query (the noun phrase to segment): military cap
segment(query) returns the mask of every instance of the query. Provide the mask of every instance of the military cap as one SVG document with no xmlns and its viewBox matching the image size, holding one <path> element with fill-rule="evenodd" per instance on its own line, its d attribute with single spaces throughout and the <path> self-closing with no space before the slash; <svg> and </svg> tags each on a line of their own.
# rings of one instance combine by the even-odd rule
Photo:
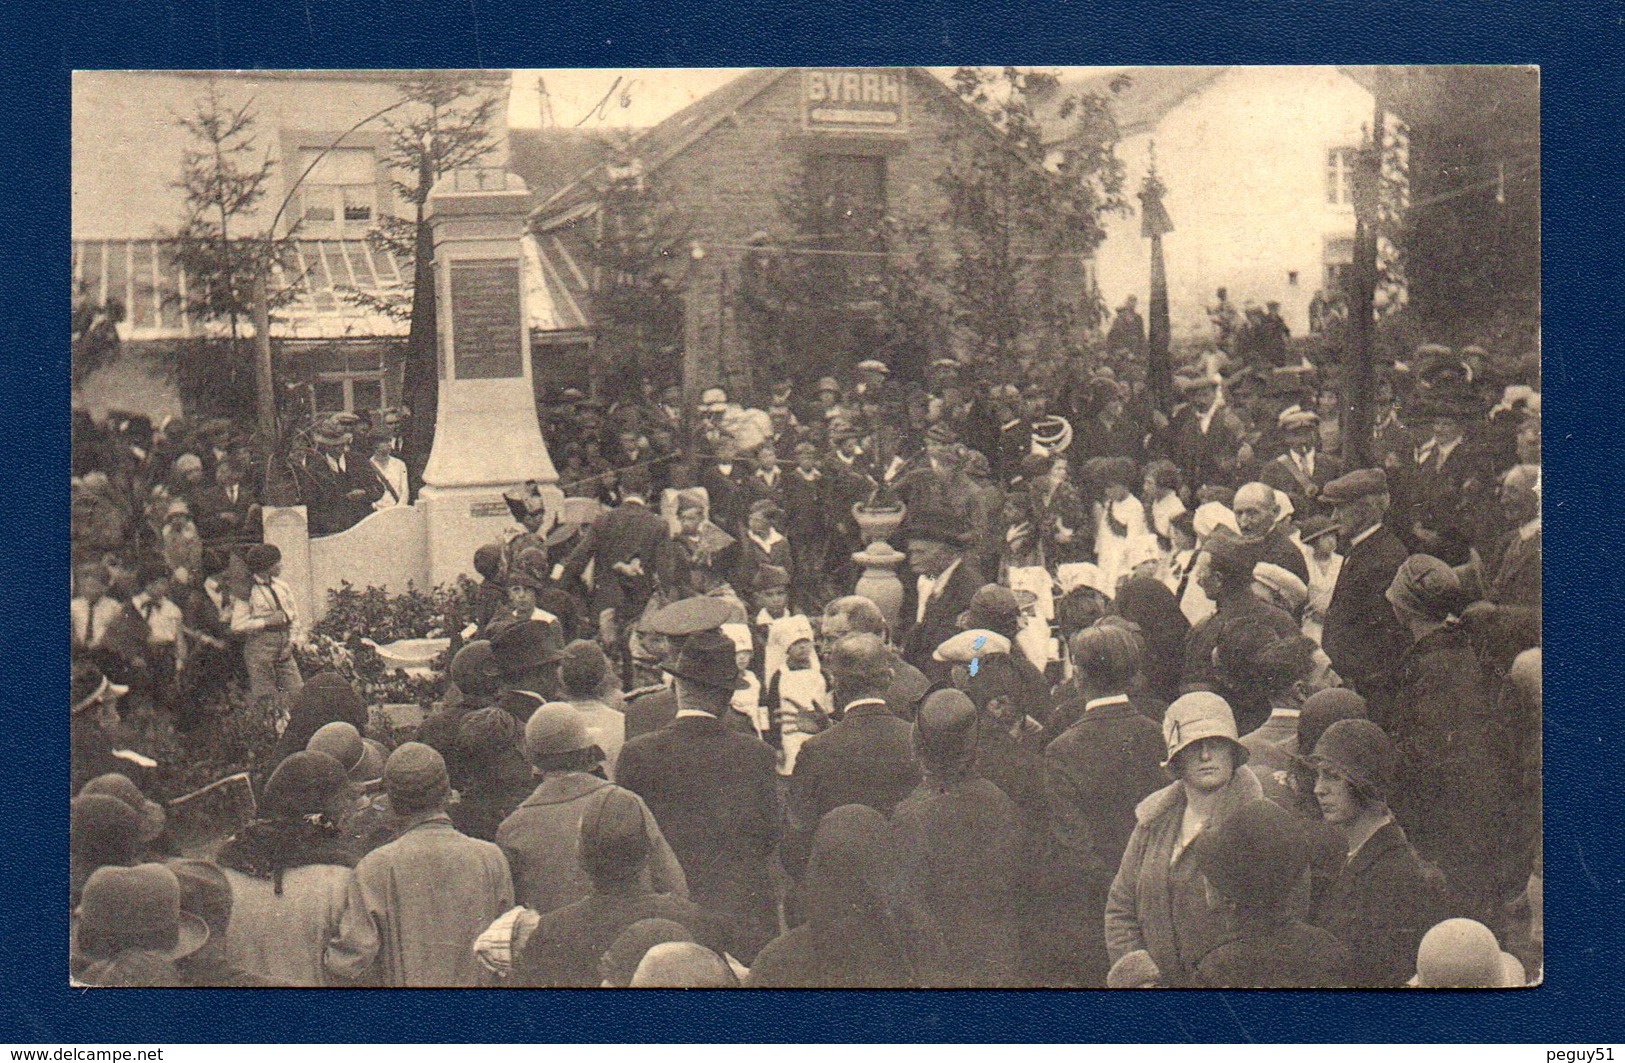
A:
<svg viewBox="0 0 1625 1063">
<path fill-rule="evenodd" d="M 1338 505 L 1371 495 L 1389 493 L 1387 474 L 1381 468 L 1366 468 L 1350 472 L 1328 483 L 1321 492 L 1321 502 L 1330 505 Z"/>
<path fill-rule="evenodd" d="M 708 596 L 698 596 L 681 600 L 658 610 L 642 620 L 638 628 L 645 633 L 675 637 L 691 636 L 700 632 L 718 629 L 734 615 L 728 602 Z"/>
</svg>

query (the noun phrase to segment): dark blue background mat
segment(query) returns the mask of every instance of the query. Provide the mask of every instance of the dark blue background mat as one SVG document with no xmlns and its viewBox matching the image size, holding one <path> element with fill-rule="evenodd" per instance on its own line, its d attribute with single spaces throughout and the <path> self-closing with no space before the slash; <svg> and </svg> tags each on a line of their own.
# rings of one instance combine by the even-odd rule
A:
<svg viewBox="0 0 1625 1063">
<path fill-rule="evenodd" d="M 667 2 L 494 4 L 488 0 L 80 0 L 62 4 L 8 3 L 0 48 L 0 340 L 0 455 L 0 530 L 5 716 L 0 787 L 5 859 L 0 898 L 0 1040 L 43 1043 L 192 1041 L 727 1040 L 1519 1041 L 1592 1044 L 1619 1032 L 1621 936 L 1621 719 L 1617 656 L 1621 575 L 1619 358 L 1620 327 L 1620 23 L 1615 5 L 1183 1 L 992 10 L 987 3 L 827 2 L 798 7 L 762 0 L 696 7 Z M 71 991 L 66 984 L 66 751 L 67 367 L 69 71 L 76 67 L 495 67 L 1011 63 L 1032 64 L 1537 62 L 1544 68 L 1545 349 L 1548 644 L 1546 914 L 1548 960 L 1545 986 L 1517 993 L 1144 993 L 739 994 L 216 991 Z"/>
</svg>

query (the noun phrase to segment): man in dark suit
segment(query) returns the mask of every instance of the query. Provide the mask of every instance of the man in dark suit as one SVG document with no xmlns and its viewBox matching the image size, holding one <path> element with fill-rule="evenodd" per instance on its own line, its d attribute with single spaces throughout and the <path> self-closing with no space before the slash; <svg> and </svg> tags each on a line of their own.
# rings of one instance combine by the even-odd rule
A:
<svg viewBox="0 0 1625 1063">
<path fill-rule="evenodd" d="M 1259 481 L 1286 494 L 1292 503 L 1295 516 L 1300 520 L 1328 512 L 1321 498 L 1325 485 L 1343 475 L 1344 468 L 1340 459 L 1319 452 L 1319 416 L 1294 404 L 1286 408 L 1278 415 L 1278 425 L 1287 443 L 1287 451 L 1264 465 L 1257 474 Z"/>
<path fill-rule="evenodd" d="M 559 688 L 558 664 L 563 656 L 559 626 L 537 619 L 495 624 L 490 637 L 492 652 L 490 660 L 483 668 L 486 677 L 498 682 L 502 690 L 495 704 L 510 713 L 523 727 L 537 708 L 555 699 Z"/>
<path fill-rule="evenodd" d="M 874 634 L 852 634 L 843 638 L 829 650 L 827 665 L 833 684 L 833 703 L 841 709 L 840 721 L 828 730 L 807 739 L 797 756 L 790 789 L 790 818 L 795 837 L 787 843 L 782 857 L 786 870 L 798 877 L 809 854 L 812 836 L 824 814 L 844 804 L 864 804 L 888 816 L 897 804 L 911 793 L 922 777 L 911 743 L 912 727 L 887 709 L 886 694 L 894 676 L 885 644 Z"/>
<path fill-rule="evenodd" d="M 199 493 L 192 506 L 200 536 L 208 546 L 228 546 L 257 541 L 261 538 L 259 523 L 260 507 L 250 488 L 242 482 L 241 470 L 228 458 L 215 465 L 215 483 Z"/>
<path fill-rule="evenodd" d="M 709 506 L 709 519 L 731 535 L 740 536 L 752 495 L 748 483 L 751 473 L 748 463 L 739 462 L 735 444 L 725 439 L 719 446 L 719 452 L 715 460 L 700 470 L 697 485 L 706 489 Z"/>
<path fill-rule="evenodd" d="M 1174 381 L 1186 398 L 1171 414 L 1162 445 L 1168 456 L 1184 473 L 1188 483 L 1194 486 L 1234 484 L 1242 433 L 1239 418 L 1226 404 L 1220 389 L 1221 381 L 1217 374 L 1195 376 L 1180 376 Z"/>
<path fill-rule="evenodd" d="M 1244 543 L 1250 547 L 1257 562 L 1273 564 L 1285 569 L 1307 584 L 1309 576 L 1306 560 L 1298 547 L 1290 538 L 1288 525 L 1281 521 L 1279 505 L 1273 487 L 1256 481 L 1241 486 L 1235 494 L 1233 508 Z"/>
<path fill-rule="evenodd" d="M 1496 485 L 1489 464 L 1473 441 L 1465 438 L 1463 425 L 1468 413 L 1462 401 L 1444 397 L 1425 401 L 1415 413 L 1418 419 L 1431 425 L 1431 435 L 1396 465 L 1394 512 L 1395 531 L 1413 552 L 1434 555 L 1452 565 L 1465 564 L 1485 513 L 1490 511 Z"/>
<path fill-rule="evenodd" d="M 934 684 L 947 682 L 951 666 L 932 657 L 936 647 L 959 632 L 957 617 L 968 608 L 976 592 L 985 582 L 973 561 L 965 557 L 964 531 L 954 526 L 950 515 L 923 514 L 918 520 L 911 516 L 904 530 L 909 566 L 917 577 L 913 582 L 905 580 L 898 626 L 904 631 L 898 643 L 905 660 L 923 673 Z"/>
<path fill-rule="evenodd" d="M 887 624 L 884 616 L 874 602 L 863 596 L 849 595 L 831 601 L 824 610 L 819 629 L 820 652 L 827 658 L 836 643 L 848 635 L 858 633 L 872 634 L 886 642 Z M 883 696 L 889 711 L 900 719 L 911 721 L 931 684 L 922 672 L 902 659 L 895 648 L 887 645 L 888 663 L 892 670 L 892 678 Z"/>
<path fill-rule="evenodd" d="M 348 449 L 351 437 L 339 424 L 327 423 L 317 427 L 313 438 L 318 452 L 306 462 L 306 501 L 310 534 L 314 536 L 329 535 L 347 530 L 372 512 L 371 503 L 377 495 L 377 481 L 365 459 L 359 459 Z"/>
<path fill-rule="evenodd" d="M 1387 475 L 1380 469 L 1359 469 L 1329 483 L 1322 494 L 1342 531 L 1345 559 L 1325 617 L 1322 645 L 1341 678 L 1367 700 L 1371 718 L 1380 724 L 1397 680 L 1396 666 L 1408 644 L 1408 634 L 1401 628 L 1386 597 L 1388 588 L 1410 551 L 1383 522 L 1390 503 Z"/>
<path fill-rule="evenodd" d="M 728 711 L 738 673 L 733 642 L 719 632 L 705 632 L 689 637 L 672 669 L 678 705 L 676 719 L 659 731 L 627 740 L 616 764 L 616 783 L 641 796 L 663 830 L 687 877 L 691 899 L 700 906 L 741 924 L 740 960 L 751 962 L 757 948 L 776 934 L 775 897 L 770 866 L 779 838 L 776 759 L 772 749 L 758 739 L 728 730 L 718 717 Z"/>
<path fill-rule="evenodd" d="M 605 644 L 625 647 L 627 630 L 643 611 L 654 591 L 658 563 L 669 533 L 665 522 L 647 503 L 649 481 L 646 469 L 628 470 L 620 483 L 620 505 L 599 517 L 568 557 L 552 574 L 565 585 L 581 577 L 589 561 L 594 562 L 594 603 Z"/>
<path fill-rule="evenodd" d="M 728 603 L 706 595 L 680 600 L 656 611 L 639 623 L 639 631 L 646 648 L 659 653 L 665 681 L 628 692 L 624 703 L 625 737 L 629 739 L 660 730 L 675 719 L 678 709 L 671 669 L 676 666 L 678 656 L 689 638 L 703 632 L 719 632 L 721 627 L 732 615 Z"/>
</svg>

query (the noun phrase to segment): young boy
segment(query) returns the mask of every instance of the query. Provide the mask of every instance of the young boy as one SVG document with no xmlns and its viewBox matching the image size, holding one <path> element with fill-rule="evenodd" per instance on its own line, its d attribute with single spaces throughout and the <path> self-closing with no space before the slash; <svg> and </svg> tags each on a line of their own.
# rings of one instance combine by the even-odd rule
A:
<svg viewBox="0 0 1625 1063">
<path fill-rule="evenodd" d="M 182 638 L 183 615 L 178 605 L 170 600 L 171 572 L 161 560 L 147 560 L 138 567 L 137 576 L 141 589 L 126 606 L 145 628 L 145 646 L 142 653 L 146 666 L 140 679 L 140 689 L 150 697 L 155 707 L 167 711 L 174 710 L 177 679 L 184 664 L 185 644 Z"/>
<path fill-rule="evenodd" d="M 243 655 L 248 674 L 250 699 L 260 711 L 270 710 L 274 715 L 276 730 L 279 736 L 286 724 L 289 699 L 304 686 L 292 648 L 305 640 L 305 627 L 295 605 L 291 588 L 279 578 L 281 570 L 281 551 L 273 544 L 256 544 L 248 549 L 245 560 L 251 575 L 251 582 L 246 599 L 233 602 L 231 632 L 243 637 Z"/>
<path fill-rule="evenodd" d="M 75 595 L 70 602 L 71 643 L 74 653 L 90 653 L 98 650 L 108 629 L 121 612 L 121 604 L 108 595 L 108 577 L 104 566 L 97 562 L 84 562 L 75 569 Z"/>
</svg>

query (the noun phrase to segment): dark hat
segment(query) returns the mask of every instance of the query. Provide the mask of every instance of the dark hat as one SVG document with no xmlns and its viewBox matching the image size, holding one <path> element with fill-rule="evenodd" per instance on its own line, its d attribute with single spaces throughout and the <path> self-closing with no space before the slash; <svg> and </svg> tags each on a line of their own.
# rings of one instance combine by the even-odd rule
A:
<svg viewBox="0 0 1625 1063">
<path fill-rule="evenodd" d="M 909 512 L 899 530 L 899 534 L 905 542 L 909 540 L 922 540 L 933 541 L 956 547 L 962 547 L 966 542 L 967 534 L 961 521 L 956 521 L 950 513 Z"/>
<path fill-rule="evenodd" d="M 556 662 L 561 658 L 562 640 L 554 625 L 538 620 L 530 619 L 511 624 L 496 632 L 491 640 L 494 660 L 500 673 L 505 676 L 519 676 L 535 668 Z"/>
<path fill-rule="evenodd" d="M 1236 537 L 1215 535 L 1209 538 L 1204 550 L 1208 556 L 1211 569 L 1233 574 L 1251 576 L 1257 561 L 1257 548 Z"/>
<path fill-rule="evenodd" d="M 486 578 L 494 578 L 500 573 L 504 556 L 504 549 L 500 544 L 490 543 L 480 546 L 474 553 L 473 562 L 476 572 Z"/>
<path fill-rule="evenodd" d="M 676 663 L 664 669 L 675 677 L 697 684 L 728 691 L 734 690 L 740 674 L 736 659 L 736 650 L 733 641 L 719 631 L 702 631 L 687 640 L 678 655 Z"/>
<path fill-rule="evenodd" d="M 929 442 L 941 445 L 948 445 L 959 441 L 959 436 L 948 424 L 939 421 L 933 424 L 927 429 L 926 437 Z"/>
<path fill-rule="evenodd" d="M 1325 535 L 1340 530 L 1339 525 L 1330 516 L 1319 515 L 1308 518 L 1300 527 L 1300 542 L 1308 544 Z"/>
<path fill-rule="evenodd" d="M 749 513 L 753 515 L 758 514 L 766 515 L 769 520 L 773 522 L 782 521 L 784 517 L 783 510 L 771 499 L 763 498 L 755 501 L 750 505 Z"/>
<path fill-rule="evenodd" d="M 281 561 L 282 557 L 281 552 L 275 544 L 259 543 L 249 547 L 245 554 L 245 562 L 251 573 L 258 575 L 265 574 L 274 565 Z"/>
<path fill-rule="evenodd" d="M 1386 801 L 1394 786 L 1398 771 L 1398 752 L 1390 737 L 1376 724 L 1366 719 L 1342 719 L 1330 725 L 1315 745 L 1311 762 L 1338 771 L 1357 787 L 1381 801 Z"/>
<path fill-rule="evenodd" d="M 1213 828 L 1200 832 L 1192 845 L 1198 868 L 1221 895 L 1243 907 L 1268 908 L 1279 904 L 1299 884 L 1309 864 L 1309 841 L 1297 817 L 1271 800 L 1256 800 L 1240 808 Z"/>
<path fill-rule="evenodd" d="M 1021 601 L 1011 589 L 998 584 L 986 584 L 976 591 L 967 609 L 957 616 L 955 623 L 962 630 L 977 629 L 998 630 L 1016 621 L 1021 612 Z"/>
<path fill-rule="evenodd" d="M 623 930 L 600 959 L 599 970 L 602 980 L 612 986 L 627 987 L 644 955 L 655 945 L 676 942 L 694 943 L 692 932 L 682 924 L 669 919 L 649 918 L 634 922 Z"/>
<path fill-rule="evenodd" d="M 169 959 L 180 959 L 197 952 L 209 940 L 209 930 L 203 920 L 181 909 L 181 887 L 175 873 L 161 864 L 147 863 L 131 867 L 108 866 L 100 868 L 89 877 L 81 897 L 75 937 L 93 932 L 100 936 L 128 939 L 175 932 L 176 944 L 170 948 L 153 950 Z"/>
<path fill-rule="evenodd" d="M 129 691 L 128 686 L 115 684 L 108 680 L 99 667 L 90 660 L 82 658 L 73 662 L 70 681 L 70 706 L 72 715 L 77 715 L 110 698 L 121 697 Z"/>
<path fill-rule="evenodd" d="M 318 814 L 328 807 L 332 800 L 349 786 L 343 765 L 329 753 L 313 750 L 300 750 L 286 757 L 272 773 L 264 788 L 265 810 L 273 815 L 300 817 Z"/>
<path fill-rule="evenodd" d="M 598 792 L 602 794 L 582 815 L 579 836 L 578 853 L 581 864 L 590 873 L 632 873 L 648 858 L 650 843 L 642 802 L 635 794 L 612 785 Z"/>
<path fill-rule="evenodd" d="M 90 780 L 80 791 L 80 796 L 102 794 L 113 797 L 125 803 L 142 817 L 142 841 L 154 840 L 163 830 L 166 816 L 162 806 L 146 797 L 133 781 L 124 775 L 116 773 L 109 773 Z"/>
<path fill-rule="evenodd" d="M 681 600 L 666 606 L 644 618 L 639 625 L 640 630 L 647 633 L 672 637 L 690 636 L 705 631 L 716 631 L 735 614 L 726 601 L 708 596 L 698 596 Z"/>
<path fill-rule="evenodd" d="M 437 803 L 446 797 L 450 790 L 449 775 L 442 755 L 430 746 L 417 742 L 408 742 L 397 748 L 388 758 L 384 772 L 384 785 L 395 811 L 405 813 L 420 811 Z"/>
<path fill-rule="evenodd" d="M 1400 565 L 1385 593 L 1387 600 L 1395 607 L 1415 616 L 1442 620 L 1461 606 L 1462 589 L 1459 577 L 1449 565 L 1435 557 L 1423 554 L 1412 554 Z"/>
<path fill-rule="evenodd" d="M 477 699 L 494 695 L 500 686 L 497 680 L 499 672 L 491 642 L 484 639 L 478 639 L 465 644 L 453 657 L 450 668 L 450 678 L 459 691 L 466 696 Z"/>
<path fill-rule="evenodd" d="M 914 725 L 914 741 L 922 757 L 929 759 L 948 759 L 969 754 L 975 747 L 977 739 L 977 710 L 970 697 L 960 690 L 945 687 L 926 696 L 918 711 Z"/>
<path fill-rule="evenodd" d="M 1381 468 L 1367 468 L 1353 471 L 1331 481 L 1321 492 L 1321 502 L 1333 506 L 1353 501 L 1371 495 L 1389 493 L 1387 474 Z"/>
<path fill-rule="evenodd" d="M 758 591 L 789 586 L 790 580 L 788 571 L 780 566 L 768 564 L 758 565 L 752 580 L 752 589 Z"/>
<path fill-rule="evenodd" d="M 1348 687 L 1333 687 L 1315 693 L 1305 700 L 1301 708 L 1297 726 L 1297 747 L 1302 755 L 1312 751 L 1322 735 L 1336 721 L 1344 719 L 1363 719 L 1367 717 L 1366 700 Z"/>
<path fill-rule="evenodd" d="M 536 709 L 525 726 L 523 739 L 526 756 L 533 761 L 543 758 L 595 748 L 581 712 L 567 703 L 549 703 Z"/>
<path fill-rule="evenodd" d="M 140 813 L 116 797 L 105 794 L 89 794 L 74 798 L 70 804 L 70 855 L 95 864 L 124 863 L 136 856 L 142 842 L 143 821 Z"/>
<path fill-rule="evenodd" d="M 307 751 L 327 753 L 343 767 L 350 781 L 360 784 L 376 781 L 382 776 L 387 754 L 377 745 L 369 745 L 354 725 L 345 721 L 335 721 L 324 725 L 313 733 L 306 746 Z"/>
</svg>

